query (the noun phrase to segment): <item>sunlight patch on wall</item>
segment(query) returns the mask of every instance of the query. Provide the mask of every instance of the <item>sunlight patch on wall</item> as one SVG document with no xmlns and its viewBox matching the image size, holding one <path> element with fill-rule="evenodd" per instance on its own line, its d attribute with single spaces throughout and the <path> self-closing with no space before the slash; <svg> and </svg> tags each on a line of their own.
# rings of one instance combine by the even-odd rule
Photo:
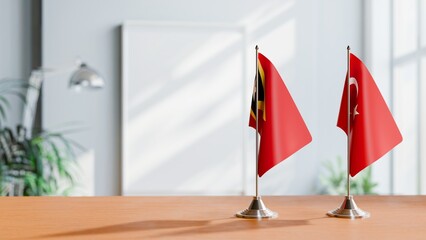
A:
<svg viewBox="0 0 426 240">
<path fill-rule="evenodd" d="M 415 63 L 409 63 L 395 68 L 394 91 L 394 117 L 403 136 L 403 140 L 394 151 L 395 160 L 394 164 L 395 170 L 395 194 L 417 194 L 417 162 L 418 132 L 417 123 L 419 115 L 418 114 L 417 90 L 418 86 L 416 81 L 417 77 L 417 64 Z"/>
</svg>

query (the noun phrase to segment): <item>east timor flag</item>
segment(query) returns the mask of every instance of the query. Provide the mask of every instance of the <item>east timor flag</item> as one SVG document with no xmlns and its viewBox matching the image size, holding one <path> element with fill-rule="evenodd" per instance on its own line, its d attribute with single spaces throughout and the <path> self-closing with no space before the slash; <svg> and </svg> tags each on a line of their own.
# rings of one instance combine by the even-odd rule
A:
<svg viewBox="0 0 426 240">
<path fill-rule="evenodd" d="M 261 64 L 259 60 L 258 61 L 258 73 L 257 71 L 258 76 L 257 77 L 258 83 L 257 85 L 259 89 L 258 100 L 258 110 L 261 116 L 262 116 L 262 120 L 265 121 L 266 119 L 266 112 L 264 108 L 265 107 L 264 103 L 265 97 L 264 93 L 265 79 L 265 75 Z M 254 84 L 252 98 L 250 116 L 251 114 L 250 121 L 250 126 L 254 128 L 256 128 L 256 116 L 257 118 L 256 109 L 256 90 L 257 92 L 256 85 L 256 79 L 255 77 Z M 260 130 L 262 126 L 259 123 L 259 131 L 262 131 Z M 252 121 L 254 125 L 251 125 Z"/>
<path fill-rule="evenodd" d="M 312 138 L 306 125 L 281 77 L 275 67 L 266 57 L 259 53 L 258 56 L 258 84 L 259 88 L 258 103 L 258 113 L 256 113 L 256 88 L 255 86 L 252 98 L 249 126 L 256 128 L 256 116 L 262 116 L 258 118 L 258 132 L 260 135 L 260 141 L 258 169 L 259 176 L 261 176 L 274 166 L 290 156 L 304 146 L 311 142 Z"/>
</svg>

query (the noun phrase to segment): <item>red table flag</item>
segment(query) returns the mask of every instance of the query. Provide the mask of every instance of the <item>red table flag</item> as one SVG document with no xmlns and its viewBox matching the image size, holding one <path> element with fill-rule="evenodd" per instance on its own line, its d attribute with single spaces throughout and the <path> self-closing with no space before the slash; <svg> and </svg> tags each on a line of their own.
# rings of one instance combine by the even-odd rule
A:
<svg viewBox="0 0 426 240">
<path fill-rule="evenodd" d="M 350 141 L 350 175 L 354 176 L 359 172 L 377 160 L 393 148 L 402 141 L 402 136 L 373 78 L 364 64 L 355 55 L 350 54 L 350 115 L 350 121 L 351 131 L 349 135 Z M 337 125 L 348 135 L 347 116 L 348 118 L 347 86 L 345 82 Z"/>
<path fill-rule="evenodd" d="M 307 144 L 311 142 L 312 138 L 290 94 L 278 72 L 272 63 L 266 57 L 259 53 L 258 56 L 258 84 L 259 88 L 258 105 L 258 115 L 260 116 L 258 124 L 260 139 L 260 144 L 258 164 L 258 174 L 261 176 L 277 164 L 284 160 Z M 249 126 L 256 128 L 256 88 L 253 94 Z"/>
</svg>

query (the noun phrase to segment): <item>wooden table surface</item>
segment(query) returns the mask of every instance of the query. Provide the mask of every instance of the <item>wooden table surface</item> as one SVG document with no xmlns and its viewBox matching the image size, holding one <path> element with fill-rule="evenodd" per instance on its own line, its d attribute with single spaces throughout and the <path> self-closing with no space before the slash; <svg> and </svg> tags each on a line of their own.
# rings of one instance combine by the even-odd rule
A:
<svg viewBox="0 0 426 240">
<path fill-rule="evenodd" d="M 184 197 L 14 197 L 0 197 L 0 239 L 218 239 L 222 240 L 229 239 L 354 239 L 358 240 L 371 239 L 426 239 L 426 196 L 356 196 L 355 199 L 359 207 L 371 213 L 371 218 L 352 220 L 326 217 L 326 212 L 339 206 L 344 198 L 340 196 L 285 196 L 263 197 L 265 204 L 271 209 L 279 213 L 278 218 L 270 220 L 250 220 L 233 217 L 236 212 L 248 207 L 252 197 Z"/>
</svg>

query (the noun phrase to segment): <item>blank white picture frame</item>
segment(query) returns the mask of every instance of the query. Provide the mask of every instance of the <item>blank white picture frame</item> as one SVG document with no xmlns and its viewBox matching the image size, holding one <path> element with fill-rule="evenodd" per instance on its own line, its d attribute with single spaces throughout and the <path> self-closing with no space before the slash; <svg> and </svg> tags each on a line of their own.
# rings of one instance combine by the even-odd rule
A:
<svg viewBox="0 0 426 240">
<path fill-rule="evenodd" d="M 122 24 L 122 94 L 121 98 L 122 118 L 122 195 L 238 195 L 244 193 L 245 169 L 245 134 L 243 128 L 247 128 L 249 101 L 245 88 L 247 79 L 245 28 L 225 24 L 149 22 L 131 21 Z"/>
</svg>

